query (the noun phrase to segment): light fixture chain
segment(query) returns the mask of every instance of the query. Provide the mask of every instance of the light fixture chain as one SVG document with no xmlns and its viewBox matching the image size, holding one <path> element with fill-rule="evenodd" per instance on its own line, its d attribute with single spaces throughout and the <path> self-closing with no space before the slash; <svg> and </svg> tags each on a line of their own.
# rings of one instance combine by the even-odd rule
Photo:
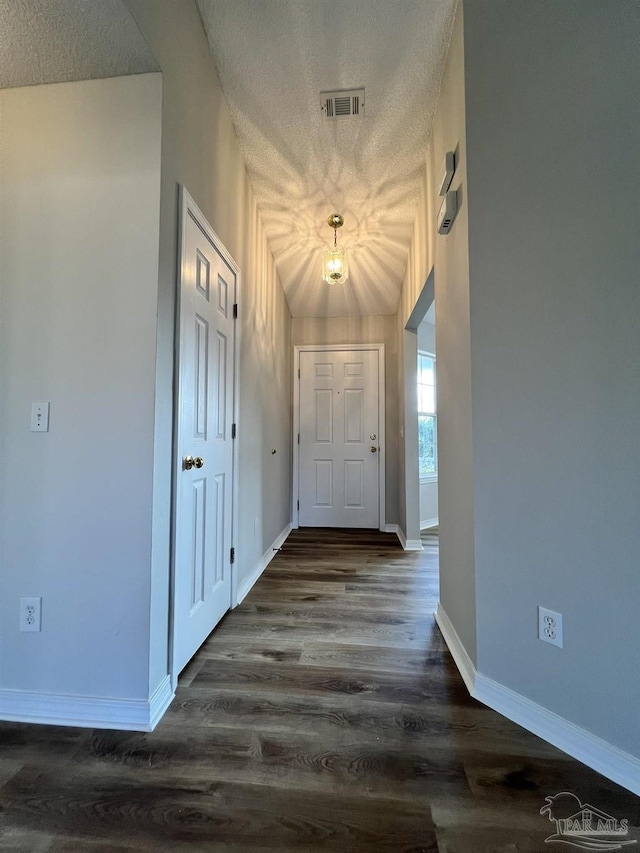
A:
<svg viewBox="0 0 640 853">
<path fill-rule="evenodd" d="M 328 217 L 327 222 L 334 231 L 334 244 L 332 248 L 328 247 L 324 254 L 322 269 L 322 274 L 323 280 L 330 284 L 342 283 L 346 281 L 348 277 L 348 257 L 345 247 L 339 247 L 337 243 L 337 229 L 343 225 L 343 217 L 339 214 L 333 214 Z"/>
</svg>

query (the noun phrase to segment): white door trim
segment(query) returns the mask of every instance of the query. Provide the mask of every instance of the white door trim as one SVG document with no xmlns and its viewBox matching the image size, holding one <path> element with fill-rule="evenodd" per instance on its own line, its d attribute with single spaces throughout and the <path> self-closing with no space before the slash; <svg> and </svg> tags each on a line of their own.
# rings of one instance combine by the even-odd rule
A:
<svg viewBox="0 0 640 853">
<path fill-rule="evenodd" d="M 301 352 L 361 351 L 374 351 L 378 353 L 378 388 L 379 440 L 379 519 L 378 528 L 383 532 L 386 528 L 385 475 L 386 459 L 385 418 L 385 344 L 333 344 L 331 345 L 294 345 L 293 374 L 293 467 L 292 510 L 292 527 L 296 530 L 299 526 L 298 502 L 299 498 L 299 457 L 300 447 L 298 439 L 300 427 L 300 414 L 299 410 L 300 394 L 299 380 Z"/>
<path fill-rule="evenodd" d="M 174 667 L 174 635 L 176 508 L 178 496 L 178 484 L 175 474 L 182 449 L 178 447 L 178 420 L 180 412 L 179 387 L 180 363 L 180 296 L 184 274 L 186 235 L 187 224 L 190 213 L 236 276 L 236 287 L 234 299 L 239 311 L 241 274 L 238 266 L 184 185 L 180 184 L 178 222 L 179 236 L 177 257 L 178 261 L 175 310 L 174 351 L 173 435 L 172 446 L 171 549 L 168 654 L 169 672 L 172 692 L 176 688 L 178 676 Z M 236 548 L 236 529 L 238 514 L 238 442 L 236 438 L 232 447 L 231 548 Z M 234 330 L 233 365 L 233 423 L 238 424 L 239 384 L 238 356 L 240 341 L 240 323 L 236 322 Z M 237 602 L 237 550 L 236 561 L 231 566 L 231 590 L 229 606 L 234 607 Z"/>
</svg>

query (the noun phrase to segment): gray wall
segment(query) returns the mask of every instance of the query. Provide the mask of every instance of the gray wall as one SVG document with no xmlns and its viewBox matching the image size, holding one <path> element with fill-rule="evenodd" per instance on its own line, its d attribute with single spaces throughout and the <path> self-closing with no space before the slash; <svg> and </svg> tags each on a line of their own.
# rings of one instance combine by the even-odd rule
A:
<svg viewBox="0 0 640 853">
<path fill-rule="evenodd" d="M 2 112 L 2 433 L 2 571 L 0 575 L 1 688 L 58 695 L 147 700 L 167 674 L 169 596 L 174 320 L 177 263 L 178 185 L 184 183 L 241 268 L 239 372 L 239 515 L 236 521 L 238 583 L 254 574 L 272 543 L 290 522 L 291 454 L 291 317 L 277 276 L 195 3 L 131 0 L 127 4 L 157 60 L 163 74 L 0 92 Z M 18 633 L 18 598 L 43 595 L 43 629 L 41 634 Z M 52 400 L 50 434 L 29 433 L 30 402 Z"/>
<path fill-rule="evenodd" d="M 635 2 L 478 0 L 459 8 L 441 92 L 398 317 L 402 328 L 418 303 L 430 268 L 434 267 L 437 314 L 441 559 L 441 602 L 478 672 L 633 755 L 640 756 L 637 707 L 640 685 L 637 603 L 640 598 L 640 458 L 637 445 L 640 410 L 639 170 L 634 167 L 640 127 L 638 41 L 640 8 Z M 449 236 L 436 236 L 437 180 L 444 151 L 457 148 L 458 165 L 452 187 L 458 191 L 459 213 Z M 537 605 L 563 612 L 565 640 L 563 651 L 537 640 Z"/>
<path fill-rule="evenodd" d="M 420 517 L 419 494 L 417 402 L 417 353 L 418 345 L 417 332 L 411 329 L 400 328 L 399 333 L 402 349 L 398 367 L 398 384 L 401 403 L 400 414 L 401 419 L 400 432 L 400 477 L 401 487 L 399 491 L 400 527 L 407 542 L 414 547 L 420 544 Z"/>
<path fill-rule="evenodd" d="M 406 328 L 417 328 L 433 300 L 434 293 L 438 307 L 436 322 L 439 362 L 438 389 L 439 421 L 439 448 L 440 598 L 471 659 L 475 661 L 476 635 L 473 512 L 473 481 L 468 246 L 468 213 L 466 201 L 465 81 L 464 76 L 463 10 L 460 3 L 453 27 L 416 213 L 413 236 L 397 316 L 399 335 Z M 441 201 L 438 192 L 445 151 L 455 151 L 457 165 L 451 188 L 457 191 L 459 210 L 452 231 L 445 237 L 436 234 L 436 217 Z M 405 530 L 413 518 L 411 503 L 418 493 L 417 448 L 409 444 L 414 438 L 408 435 L 400 445 L 400 524 Z M 401 373 L 399 383 L 401 395 L 412 386 Z M 401 398 L 400 409 L 405 411 L 407 404 Z"/>
<path fill-rule="evenodd" d="M 153 646 L 159 656 L 164 647 L 169 530 L 174 312 L 177 243 L 178 183 L 184 184 L 241 269 L 240 319 L 239 482 L 239 516 L 237 520 L 237 568 L 239 584 L 256 571 L 265 553 L 290 520 L 291 461 L 290 330 L 291 318 L 264 234 L 233 127 L 195 2 L 156 3 L 151 0 L 125 0 L 160 66 L 163 77 L 162 170 L 160 225 L 159 292 L 154 498 L 154 599 L 152 606 L 156 627 Z"/>
<path fill-rule="evenodd" d="M 1 91 L 0 185 L 1 354 L 0 507 L 0 688 L 17 691 L 146 700 L 148 696 L 155 354 L 156 344 L 158 221 L 160 185 L 161 79 L 153 74 Z M 19 597 L 42 596 L 42 633 L 18 632 Z M 30 433 L 30 410 L 32 401 L 51 401 L 50 428 L 48 433 Z"/>
<path fill-rule="evenodd" d="M 418 348 L 423 351 L 435 354 L 435 325 L 424 320 L 417 329 L 418 337 Z"/>
<path fill-rule="evenodd" d="M 438 428 L 440 559 L 440 600 L 472 660 L 476 661 L 476 612 L 473 483 L 473 450 L 471 390 L 469 268 L 468 240 L 469 236 L 467 172 L 467 142 L 465 124 L 465 62 L 463 38 L 463 9 L 461 4 L 458 10 L 442 85 L 440 99 L 427 160 L 427 207 L 430 231 L 433 236 L 432 261 L 434 268 L 438 357 Z M 456 151 L 456 171 L 450 188 L 458 193 L 459 210 L 451 232 L 446 236 L 436 234 L 435 221 L 442 199 L 437 195 L 444 156 L 447 150 Z"/>
<path fill-rule="evenodd" d="M 637 166 L 640 131 L 640 67 L 639 56 L 640 8 L 636 2 L 545 0 L 477 0 L 465 5 L 465 30 L 476 567 L 479 669 L 486 675 L 639 757 L 640 635 L 638 628 L 640 529 L 640 287 L 640 171 Z M 563 612 L 565 640 L 563 651 L 536 640 L 536 605 Z"/>
<path fill-rule="evenodd" d="M 420 511 L 420 524 L 421 530 L 438 522 L 438 485 L 437 480 L 431 481 L 420 481 L 419 507 Z M 418 327 L 418 349 L 436 355 L 435 325 L 425 320 Z"/>
</svg>

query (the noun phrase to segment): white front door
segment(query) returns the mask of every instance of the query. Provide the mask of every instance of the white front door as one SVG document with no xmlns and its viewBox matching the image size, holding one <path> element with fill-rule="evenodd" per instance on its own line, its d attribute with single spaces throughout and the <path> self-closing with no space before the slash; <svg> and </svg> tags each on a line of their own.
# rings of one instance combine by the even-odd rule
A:
<svg viewBox="0 0 640 853">
<path fill-rule="evenodd" d="M 378 528 L 380 523 L 379 500 L 380 428 L 379 401 L 379 354 L 377 350 L 351 350 L 301 351 L 299 365 L 299 525 L 304 526 Z"/>
<path fill-rule="evenodd" d="M 234 346 L 235 336 L 234 306 L 236 295 L 237 269 L 187 193 L 183 189 L 179 325 L 179 373 L 177 437 L 176 442 L 173 613 L 173 674 L 174 680 L 231 605 L 231 537 L 232 531 Z"/>
</svg>

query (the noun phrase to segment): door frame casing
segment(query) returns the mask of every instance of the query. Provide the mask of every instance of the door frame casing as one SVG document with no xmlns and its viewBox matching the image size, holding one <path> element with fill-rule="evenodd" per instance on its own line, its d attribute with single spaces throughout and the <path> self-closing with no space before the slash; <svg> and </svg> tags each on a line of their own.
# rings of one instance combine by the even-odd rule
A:
<svg viewBox="0 0 640 853">
<path fill-rule="evenodd" d="M 299 528 L 299 515 L 298 504 L 300 487 L 299 480 L 300 464 L 299 460 L 300 448 L 299 438 L 300 424 L 300 356 L 301 352 L 373 351 L 378 353 L 378 418 L 379 462 L 378 474 L 379 488 L 379 517 L 378 530 L 386 531 L 386 496 L 385 487 L 386 449 L 385 426 L 386 416 L 385 393 L 385 344 L 380 344 L 354 344 L 294 345 L 293 374 L 293 452 L 292 468 L 293 474 L 292 501 L 292 529 Z"/>
<path fill-rule="evenodd" d="M 181 449 L 178 445 L 181 406 L 180 391 L 181 300 L 182 284 L 186 276 L 186 231 L 188 219 L 190 214 L 219 254 L 232 270 L 235 276 L 235 290 L 233 302 L 239 309 L 241 276 L 240 269 L 184 185 L 179 183 L 178 237 L 175 306 L 172 462 L 170 570 L 169 600 L 168 666 L 172 689 L 175 693 L 178 675 L 174 670 L 175 588 L 176 560 L 176 530 L 178 491 L 179 487 L 178 472 L 181 459 Z M 238 443 L 237 438 L 232 439 L 231 516 L 231 540 L 229 547 L 235 549 L 236 527 L 238 516 Z M 238 356 L 240 341 L 240 325 L 237 318 L 234 323 L 233 364 L 233 423 L 238 424 L 239 384 Z M 231 583 L 229 610 L 237 605 L 237 561 L 230 564 Z"/>
</svg>

